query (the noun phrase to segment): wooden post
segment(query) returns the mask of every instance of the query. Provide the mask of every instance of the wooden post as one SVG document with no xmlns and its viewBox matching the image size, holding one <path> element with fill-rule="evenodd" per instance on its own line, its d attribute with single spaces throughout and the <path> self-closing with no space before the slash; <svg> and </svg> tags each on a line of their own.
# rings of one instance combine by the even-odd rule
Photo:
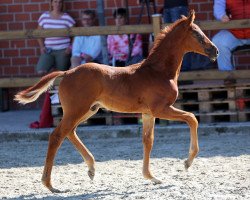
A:
<svg viewBox="0 0 250 200">
<path fill-rule="evenodd" d="M 162 15 L 160 14 L 153 14 L 152 17 L 153 27 L 154 37 L 155 37 L 160 33 L 161 29 L 161 19 Z"/>
</svg>

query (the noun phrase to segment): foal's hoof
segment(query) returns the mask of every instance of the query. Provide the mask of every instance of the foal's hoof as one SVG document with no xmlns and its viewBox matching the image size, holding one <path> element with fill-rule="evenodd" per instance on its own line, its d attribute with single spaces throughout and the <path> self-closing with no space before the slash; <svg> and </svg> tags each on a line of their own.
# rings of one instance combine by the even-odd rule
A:
<svg viewBox="0 0 250 200">
<path fill-rule="evenodd" d="M 68 190 L 62 191 L 52 187 L 52 185 L 44 180 L 43 178 L 42 181 L 43 185 L 53 193 L 65 193 L 70 191 Z"/>
<path fill-rule="evenodd" d="M 89 178 L 92 180 L 94 179 L 95 174 L 95 170 L 89 170 L 88 173 Z"/>
<path fill-rule="evenodd" d="M 154 178 L 152 178 L 151 181 L 155 184 L 161 184 L 163 182 L 161 180 Z"/>
<path fill-rule="evenodd" d="M 191 165 L 190 161 L 189 160 L 185 160 L 184 163 L 185 169 L 188 170 L 188 169 Z"/>
</svg>

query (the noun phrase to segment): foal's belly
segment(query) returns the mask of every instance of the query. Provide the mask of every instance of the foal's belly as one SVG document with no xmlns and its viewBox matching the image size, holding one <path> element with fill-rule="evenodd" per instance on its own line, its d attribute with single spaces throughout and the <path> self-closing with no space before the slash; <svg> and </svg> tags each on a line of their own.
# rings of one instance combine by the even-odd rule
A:
<svg viewBox="0 0 250 200">
<path fill-rule="evenodd" d="M 139 113 L 148 112 L 149 110 L 143 101 L 138 97 L 139 98 L 123 97 L 119 98 L 115 97 L 107 97 L 99 101 L 100 107 L 102 107 L 115 112 L 134 113 Z"/>
</svg>

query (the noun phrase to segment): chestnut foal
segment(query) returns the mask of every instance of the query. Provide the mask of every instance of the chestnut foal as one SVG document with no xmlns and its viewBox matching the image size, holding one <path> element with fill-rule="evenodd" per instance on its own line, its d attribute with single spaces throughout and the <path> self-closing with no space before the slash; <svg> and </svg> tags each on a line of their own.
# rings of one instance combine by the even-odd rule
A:
<svg viewBox="0 0 250 200">
<path fill-rule="evenodd" d="M 61 192 L 52 186 L 51 181 L 51 176 L 52 168 L 55 156 L 60 146 L 66 137 L 70 140 L 82 156 L 88 167 L 88 176 L 93 180 L 95 173 L 95 162 L 94 157 L 84 144 L 80 140 L 76 133 L 76 128 L 81 122 L 86 120 L 96 113 L 99 108 L 105 108 L 109 110 L 117 112 L 136 113 L 142 113 L 144 154 L 143 159 L 143 175 L 146 179 L 150 179 L 155 183 L 160 183 L 161 181 L 154 177 L 149 168 L 150 156 L 154 139 L 154 130 L 155 118 L 184 121 L 189 125 L 191 138 L 188 158 L 185 162 L 185 169 L 190 167 L 199 150 L 197 132 L 198 122 L 193 114 L 174 108 L 173 105 L 178 95 L 178 88 L 177 81 L 180 71 L 182 60 L 185 53 L 190 52 L 196 52 L 207 56 L 214 61 L 217 57 L 218 51 L 214 44 L 209 40 L 197 25 L 193 23 L 195 16 L 194 11 L 191 11 L 189 17 L 183 17 L 170 26 L 163 29 L 157 37 L 154 45 L 147 59 L 140 63 L 125 67 L 112 67 L 104 65 L 92 63 L 88 63 L 64 72 L 61 71 L 53 72 L 45 76 L 35 85 L 25 90 L 20 92 L 15 96 L 15 100 L 23 104 L 35 101 L 39 96 L 49 88 L 57 77 L 63 77 L 60 83 L 59 90 L 59 95 L 63 111 L 63 117 L 61 121 L 49 138 L 48 150 L 41 182 L 52 192 Z"/>
</svg>

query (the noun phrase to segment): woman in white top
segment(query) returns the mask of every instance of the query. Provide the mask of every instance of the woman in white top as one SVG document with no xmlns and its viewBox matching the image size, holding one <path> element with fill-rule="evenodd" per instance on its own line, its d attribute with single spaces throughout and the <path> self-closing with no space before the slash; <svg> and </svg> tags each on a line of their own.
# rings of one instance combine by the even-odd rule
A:
<svg viewBox="0 0 250 200">
<path fill-rule="evenodd" d="M 40 57 L 37 66 L 37 74 L 43 74 L 49 72 L 53 68 L 60 70 L 66 70 L 70 67 L 71 39 L 68 37 L 49 37 L 51 38 L 38 39 L 38 44 L 39 42 L 41 56 Z M 67 13 L 63 12 L 64 4 L 64 0 L 51 0 L 51 6 L 50 11 L 43 13 L 40 17 L 38 21 L 38 29 L 54 29 L 71 28 L 75 23 L 74 19 L 70 16 Z"/>
</svg>

